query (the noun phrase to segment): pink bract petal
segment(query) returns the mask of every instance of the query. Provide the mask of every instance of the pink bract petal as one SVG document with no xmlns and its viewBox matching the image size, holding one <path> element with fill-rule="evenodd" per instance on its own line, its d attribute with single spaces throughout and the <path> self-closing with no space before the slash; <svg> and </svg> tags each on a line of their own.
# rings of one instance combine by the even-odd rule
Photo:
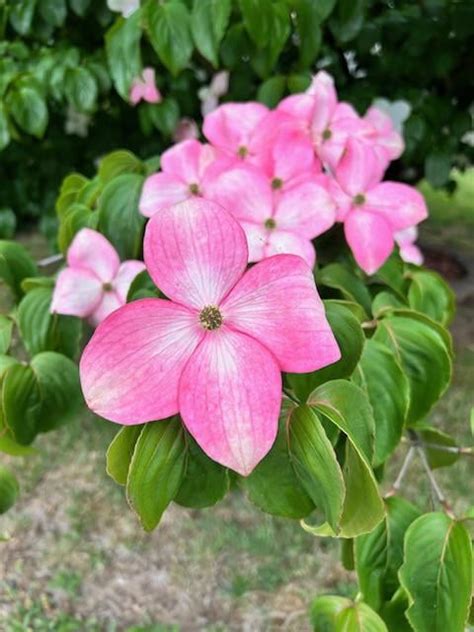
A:
<svg viewBox="0 0 474 632">
<path fill-rule="evenodd" d="M 301 236 L 312 239 L 326 231 L 334 224 L 336 217 L 335 204 L 327 191 L 312 180 L 306 180 L 283 192 L 276 206 L 274 218 L 277 228 L 294 232 Z"/>
<path fill-rule="evenodd" d="M 145 87 L 141 81 L 135 80 L 132 84 L 129 97 L 130 101 L 132 105 L 137 105 L 144 97 Z"/>
<path fill-rule="evenodd" d="M 272 142 L 268 142 L 259 154 L 255 163 L 264 171 L 266 176 L 271 180 L 280 179 L 281 183 L 280 187 L 307 174 L 320 168 L 319 164 L 316 160 L 313 147 L 310 139 L 298 130 L 292 129 L 284 129 L 276 135 Z"/>
<path fill-rule="evenodd" d="M 95 310 L 92 313 L 89 318 L 91 324 L 95 327 L 99 325 L 105 318 L 115 311 L 125 303 L 125 300 L 122 300 L 115 291 L 107 291 L 102 294 L 102 298 Z"/>
<path fill-rule="evenodd" d="M 120 266 L 117 274 L 113 282 L 113 287 L 123 304 L 126 302 L 128 292 L 133 281 L 137 275 L 146 269 L 143 262 L 136 260 L 129 260 L 123 262 Z"/>
<path fill-rule="evenodd" d="M 312 271 L 300 257 L 289 255 L 280 255 L 266 259 L 249 269 L 221 305 L 224 322 L 232 328 L 246 333 L 260 342 L 275 355 L 282 371 L 295 372 L 307 372 L 317 370 L 340 359 L 340 351 L 325 316 L 324 308 L 317 292 Z"/>
<path fill-rule="evenodd" d="M 157 212 L 172 205 L 185 200 L 191 196 L 188 185 L 182 180 L 174 175 L 160 172 L 149 176 L 145 181 L 141 194 L 139 205 L 139 212 L 146 217 L 151 217 Z"/>
<path fill-rule="evenodd" d="M 213 145 L 222 150 L 232 154 L 236 155 L 241 147 L 248 148 L 252 135 L 256 128 L 269 111 L 263 104 L 248 102 L 250 103 L 229 103 L 221 106 L 206 116 L 203 126 L 203 132 L 205 136 Z"/>
<path fill-rule="evenodd" d="M 100 233 L 88 228 L 83 228 L 77 233 L 68 249 L 67 256 L 67 263 L 72 268 L 79 268 L 87 270 L 94 273 L 101 281 L 106 283 L 111 281 L 117 272 L 120 264 L 120 260 L 116 251 L 107 239 Z"/>
<path fill-rule="evenodd" d="M 276 360 L 261 344 L 249 337 L 224 326 L 214 332 L 209 332 L 196 350 L 183 372 L 179 387 L 179 407 L 185 425 L 209 457 L 245 476 L 249 474 L 270 449 L 276 437 L 281 399 L 281 375 Z"/>
<path fill-rule="evenodd" d="M 285 98 L 278 105 L 277 111 L 285 113 L 291 116 L 296 120 L 300 121 L 301 127 L 303 129 L 309 129 L 312 121 L 315 105 L 313 96 L 308 94 L 296 94 Z"/>
<path fill-rule="evenodd" d="M 316 260 L 316 256 L 313 244 L 309 239 L 301 236 L 296 233 L 277 228 L 268 232 L 267 243 L 265 250 L 265 257 L 270 257 L 277 254 L 293 254 L 302 257 L 309 267 L 313 268 Z"/>
<path fill-rule="evenodd" d="M 50 311 L 54 313 L 77 316 L 81 318 L 85 318 L 91 314 L 100 302 L 103 292 L 101 280 L 93 273 L 85 269 L 66 268 L 59 273 L 54 290 Z"/>
<path fill-rule="evenodd" d="M 111 314 L 97 329 L 85 349 L 80 362 L 80 373 L 82 388 L 87 404 L 95 413 L 117 423 L 131 425 L 164 418 L 178 412 L 178 384 L 184 367 L 204 335 L 204 330 L 200 327 L 197 314 L 183 307 L 161 299 L 143 299 L 127 304 Z"/>
<path fill-rule="evenodd" d="M 376 153 L 371 147 L 359 140 L 353 138 L 349 138 L 343 155 L 336 169 L 335 178 L 344 191 L 349 195 L 354 196 L 362 194 L 379 182 L 383 174 L 383 166 L 381 166 Z"/>
<path fill-rule="evenodd" d="M 249 254 L 249 262 L 261 261 L 266 255 L 266 248 L 268 240 L 268 230 L 265 228 L 263 222 L 258 224 L 251 222 L 240 221 L 240 224 L 244 231 L 246 236 Z"/>
<path fill-rule="evenodd" d="M 414 244 L 401 244 L 399 247 L 400 251 L 400 255 L 403 261 L 416 265 L 421 266 L 424 260 L 423 254 L 418 246 Z"/>
<path fill-rule="evenodd" d="M 376 132 L 375 137 L 376 142 L 386 149 L 390 160 L 395 160 L 403 153 L 404 147 L 404 142 L 402 137 L 394 127 L 391 118 L 384 112 L 375 106 L 371 106 L 368 110 L 364 118 L 371 124 Z"/>
<path fill-rule="evenodd" d="M 428 217 L 428 213 L 425 201 L 422 195 L 414 188 L 408 185 L 400 183 L 386 181 L 375 186 L 366 193 L 366 202 L 364 208 L 371 212 L 381 214 L 394 230 L 398 231 L 419 223 Z"/>
<path fill-rule="evenodd" d="M 194 198 L 156 214 L 147 225 L 144 242 L 144 257 L 147 268 L 155 283 L 169 298 L 182 304 L 200 309 L 208 305 L 218 305 L 220 301 L 236 283 L 245 269 L 248 259 L 248 250 L 245 234 L 236 220 L 224 209 L 218 205 L 200 198 Z"/>
<path fill-rule="evenodd" d="M 187 140 L 175 145 L 163 153 L 161 157 L 161 169 L 166 173 L 175 176 L 187 184 L 199 184 L 205 171 L 210 164 L 215 160 L 216 154 L 215 150 L 209 145 L 204 145 L 196 140 Z"/>
<path fill-rule="evenodd" d="M 199 136 L 199 130 L 196 122 L 192 119 L 183 116 L 180 120 L 173 134 L 173 140 L 176 142 L 180 142 L 186 140 L 197 139 Z"/>
<path fill-rule="evenodd" d="M 333 79 L 329 74 L 324 71 L 320 71 L 314 77 L 310 86 L 306 92 L 314 98 L 314 109 L 311 123 L 313 130 L 321 132 L 327 128 L 334 113 L 337 105 L 337 96 Z"/>
<path fill-rule="evenodd" d="M 392 252 L 394 245 L 392 230 L 390 226 L 382 216 L 372 213 L 360 209 L 357 209 L 350 212 L 344 223 L 344 230 L 347 241 L 359 266 L 368 274 L 371 275 L 379 269 Z"/>
</svg>

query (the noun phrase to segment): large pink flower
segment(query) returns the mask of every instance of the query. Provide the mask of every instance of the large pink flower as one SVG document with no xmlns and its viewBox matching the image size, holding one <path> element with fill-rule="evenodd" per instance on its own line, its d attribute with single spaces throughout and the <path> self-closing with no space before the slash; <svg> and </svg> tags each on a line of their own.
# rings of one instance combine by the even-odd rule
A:
<svg viewBox="0 0 474 632">
<path fill-rule="evenodd" d="M 142 74 L 134 79 L 130 91 L 130 101 L 133 105 L 137 105 L 142 100 L 143 100 L 149 103 L 159 103 L 162 99 L 161 94 L 156 85 L 154 68 L 148 67 L 143 70 Z"/>
<path fill-rule="evenodd" d="M 54 290 L 50 312 L 87 318 L 96 326 L 112 312 L 126 303 L 128 291 L 133 280 L 146 267 L 141 261 L 129 260 L 121 263 L 117 253 L 108 240 L 101 234 L 85 227 L 76 234 L 67 252 L 67 267 L 59 273 Z"/>
<path fill-rule="evenodd" d="M 157 285 L 170 300 L 144 299 L 130 303 L 118 310 L 99 326 L 85 350 L 80 365 L 82 388 L 89 407 L 99 415 L 119 423 L 129 425 L 165 418 L 179 412 L 188 430 L 211 458 L 247 476 L 270 449 L 276 436 L 281 399 L 281 371 L 302 372 L 312 371 L 337 361 L 341 355 L 327 321 L 310 270 L 301 258 L 293 256 L 277 256 L 260 263 L 245 272 L 248 258 L 245 236 L 238 223 L 225 210 L 210 202 L 195 198 L 157 213 L 148 223 L 144 245 L 146 267 Z"/>
<path fill-rule="evenodd" d="M 368 274 L 373 274 L 388 258 L 394 247 L 394 235 L 403 230 L 416 225 L 427 217 L 427 209 L 422 195 L 414 188 L 404 184 L 388 181 L 380 182 L 383 171 L 378 154 L 369 146 L 357 139 L 349 139 L 345 152 L 336 170 L 336 180 L 333 184 L 333 193 L 338 205 L 337 217 L 339 221 L 343 221 L 346 239 L 358 264 Z"/>
<path fill-rule="evenodd" d="M 334 201 L 326 189 L 326 177 L 309 172 L 298 177 L 292 175 L 285 187 L 275 189 L 265 173 L 251 166 L 243 165 L 225 172 L 210 186 L 209 197 L 230 211 L 242 226 L 247 236 L 249 251 L 249 262 L 258 261 L 276 254 L 295 254 L 303 257 L 309 266 L 313 268 L 315 261 L 315 252 L 311 240 L 329 229 L 334 223 L 336 218 Z M 291 175 L 290 169 L 281 176 Z"/>
<path fill-rule="evenodd" d="M 175 145 L 163 153 L 161 157 L 161 172 L 149 176 L 145 182 L 143 187 L 139 204 L 139 209 L 142 214 L 149 217 L 166 207 L 196 196 L 205 196 L 208 183 L 210 179 L 215 177 L 222 169 L 226 168 L 228 161 L 224 158 L 217 159 L 217 151 L 209 145 L 203 144 L 196 140 L 187 140 Z"/>
</svg>

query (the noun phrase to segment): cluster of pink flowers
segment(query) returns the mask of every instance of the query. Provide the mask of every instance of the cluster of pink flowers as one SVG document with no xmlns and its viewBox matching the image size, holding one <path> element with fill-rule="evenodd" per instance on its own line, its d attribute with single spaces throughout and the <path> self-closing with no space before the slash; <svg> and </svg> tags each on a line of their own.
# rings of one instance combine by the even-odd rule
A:
<svg viewBox="0 0 474 632">
<path fill-rule="evenodd" d="M 205 145 L 194 139 L 180 142 L 162 155 L 161 172 L 149 177 L 144 186 L 140 204 L 141 213 L 149 217 L 169 205 L 195 196 L 216 202 L 228 210 L 239 222 L 246 233 L 251 261 L 258 261 L 277 253 L 298 254 L 312 267 L 316 261 L 312 240 L 328 230 L 337 222 L 343 223 L 346 239 L 358 264 L 368 274 L 373 274 L 387 260 L 396 243 L 428 215 L 421 193 L 408 185 L 381 180 L 390 162 L 399 157 L 403 150 L 403 141 L 387 115 L 372 106 L 363 118 L 347 103 L 338 101 L 333 79 L 323 70 L 315 76 L 308 92 L 287 97 L 273 111 L 258 103 L 228 103 L 216 108 L 205 117 L 203 132 L 209 143 Z M 402 257 L 407 249 L 401 248 Z M 420 260 L 411 256 L 410 261 Z"/>
<path fill-rule="evenodd" d="M 139 206 L 142 214 L 149 218 L 144 239 L 144 264 L 135 260 L 121 263 L 111 244 L 97 232 L 85 228 L 77 234 L 67 254 L 68 267 L 58 275 L 51 311 L 89 318 L 97 328 L 83 354 L 80 366 L 82 388 L 88 406 L 97 414 L 120 424 L 131 425 L 164 419 L 177 413 L 203 450 L 216 461 L 247 476 L 270 449 L 276 436 L 282 396 L 281 372 L 308 373 L 338 361 L 340 352 L 315 285 L 312 269 L 316 258 L 313 240 L 339 222 L 343 223 L 347 241 L 360 267 L 371 275 L 385 262 L 397 242 L 405 259 L 419 263 L 420 255 L 415 246 L 416 226 L 427 214 L 423 198 L 413 187 L 381 180 L 390 161 L 401 155 L 403 141 L 386 116 L 373 108 L 361 118 L 350 105 L 338 101 L 331 76 L 320 71 L 307 92 L 284 99 L 274 111 L 258 103 L 225 104 L 207 113 L 203 129 L 208 145 L 193 138 L 180 142 L 161 155 L 161 172 L 151 175 L 144 184 Z M 148 298 L 125 304 L 131 281 L 144 267 L 166 298 Z M 150 96 L 140 83 L 134 98 Z"/>
</svg>

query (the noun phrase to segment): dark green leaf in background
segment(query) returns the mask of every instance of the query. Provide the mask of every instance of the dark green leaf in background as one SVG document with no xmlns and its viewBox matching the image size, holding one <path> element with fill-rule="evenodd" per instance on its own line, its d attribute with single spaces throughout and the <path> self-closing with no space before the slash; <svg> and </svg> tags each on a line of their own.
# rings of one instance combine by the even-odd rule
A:
<svg viewBox="0 0 474 632">
<path fill-rule="evenodd" d="M 231 11 L 231 0 L 194 0 L 191 18 L 191 30 L 195 44 L 200 53 L 216 67 L 219 65 L 218 54 L 219 47 L 228 25 Z"/>
</svg>

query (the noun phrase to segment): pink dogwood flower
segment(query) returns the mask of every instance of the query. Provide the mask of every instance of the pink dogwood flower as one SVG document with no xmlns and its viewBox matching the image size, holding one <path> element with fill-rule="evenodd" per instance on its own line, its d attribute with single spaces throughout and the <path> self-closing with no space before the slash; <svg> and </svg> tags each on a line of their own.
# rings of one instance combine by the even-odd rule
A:
<svg viewBox="0 0 474 632">
<path fill-rule="evenodd" d="M 421 250 L 415 243 L 418 237 L 418 231 L 416 226 L 413 226 L 397 232 L 394 236 L 395 240 L 399 247 L 400 256 L 405 262 L 414 264 L 419 266 L 422 265 L 424 259 Z"/>
<path fill-rule="evenodd" d="M 384 150 L 389 161 L 398 159 L 402 154 L 404 150 L 404 144 L 403 137 L 395 128 L 390 117 L 380 109 L 372 105 L 367 111 L 363 119 L 370 124 L 372 130 L 368 139 Z"/>
<path fill-rule="evenodd" d="M 121 263 L 116 250 L 103 235 L 89 228 L 83 228 L 75 236 L 67 252 L 67 267 L 59 273 L 53 294 L 50 312 L 87 318 L 95 327 L 111 313 L 126 303 L 127 293 L 134 278 L 146 268 L 142 261 L 130 260 Z"/>
<path fill-rule="evenodd" d="M 166 418 L 179 412 L 186 427 L 210 458 L 247 476 L 270 449 L 276 436 L 282 395 L 281 371 L 309 372 L 335 362 L 340 358 L 340 352 L 327 320 L 310 270 L 301 258 L 293 256 L 274 256 L 246 270 L 248 255 L 244 231 L 228 212 L 209 201 L 194 198 L 157 213 L 147 225 L 144 244 L 145 263 L 152 279 L 170 300 L 150 298 L 134 301 L 116 311 L 98 327 L 84 351 L 80 364 L 81 383 L 87 404 L 97 414 L 120 424 L 132 425 Z"/>
<path fill-rule="evenodd" d="M 258 261 L 276 254 L 286 253 L 300 255 L 312 269 L 315 262 L 315 249 L 310 241 L 327 230 L 334 224 L 336 217 L 336 208 L 331 196 L 326 189 L 326 177 L 315 175 L 311 172 L 297 177 L 297 170 L 293 171 L 290 166 L 286 172 L 280 172 L 283 178 L 290 174 L 289 183 L 293 178 L 293 184 L 289 184 L 282 188 L 269 180 L 265 173 L 250 165 L 242 165 L 222 173 L 219 178 L 212 183 L 209 193 L 210 198 L 229 210 L 241 225 L 247 236 L 249 251 L 249 262 Z"/>
<path fill-rule="evenodd" d="M 164 152 L 161 157 L 161 172 L 149 176 L 144 183 L 139 204 L 139 211 L 148 218 L 166 207 L 196 196 L 206 196 L 206 192 L 209 182 L 217 176 L 220 170 L 226 169 L 228 162 L 225 158 L 217 159 L 218 155 L 215 149 L 209 145 L 200 143 L 196 140 L 188 140 L 177 144 Z"/>
<path fill-rule="evenodd" d="M 333 192 L 338 205 L 337 219 L 343 222 L 346 239 L 358 264 L 368 274 L 373 274 L 388 258 L 394 247 L 394 237 L 398 232 L 416 225 L 427 217 L 427 209 L 422 195 L 414 188 L 404 184 L 388 181 L 380 182 L 383 171 L 378 154 L 371 148 L 359 140 L 349 139 L 343 156 L 335 172 L 337 183 L 333 183 Z"/>
<path fill-rule="evenodd" d="M 133 80 L 130 92 L 130 101 L 133 105 L 137 105 L 142 100 L 143 100 L 149 103 L 159 103 L 162 99 L 161 94 L 156 85 L 154 68 L 148 67 L 143 70 L 141 75 Z"/>
<path fill-rule="evenodd" d="M 219 103 L 219 99 L 227 93 L 229 85 L 229 71 L 220 71 L 214 75 L 209 86 L 201 88 L 198 93 L 199 98 L 202 104 L 201 109 L 202 116 L 205 117 L 217 108 Z"/>
</svg>

